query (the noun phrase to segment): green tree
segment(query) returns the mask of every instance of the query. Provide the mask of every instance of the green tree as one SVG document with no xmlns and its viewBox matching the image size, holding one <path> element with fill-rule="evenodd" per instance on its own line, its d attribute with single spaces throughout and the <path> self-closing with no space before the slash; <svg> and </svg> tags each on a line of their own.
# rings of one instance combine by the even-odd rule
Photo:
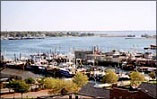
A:
<svg viewBox="0 0 157 99">
<path fill-rule="evenodd" d="M 131 86 L 138 87 L 141 83 L 142 82 L 145 80 L 144 75 L 139 72 L 134 72 L 136 71 L 132 72 L 130 75 L 131 81 Z"/>
<path fill-rule="evenodd" d="M 16 92 L 20 92 L 21 94 L 21 99 L 23 97 L 23 93 L 30 91 L 29 90 L 29 85 L 24 82 L 26 81 L 20 80 L 17 80 L 9 82 L 9 86 Z"/>
<path fill-rule="evenodd" d="M 67 81 L 59 79 L 52 78 L 48 77 L 50 78 L 45 78 L 44 82 L 45 88 L 50 89 L 51 89 L 49 92 L 49 94 L 61 94 L 74 93 L 78 92 L 78 86 L 74 83 L 71 81 Z"/>
<path fill-rule="evenodd" d="M 79 72 L 78 73 L 77 72 L 73 78 L 73 82 L 80 88 L 86 84 L 87 84 L 88 80 L 88 77 L 85 75 Z"/>
<path fill-rule="evenodd" d="M 49 77 L 48 77 L 44 79 L 44 87 L 47 89 L 53 89 L 56 85 L 54 84 L 57 84 L 57 79 Z"/>
<path fill-rule="evenodd" d="M 30 78 L 25 79 L 26 84 L 29 84 L 32 91 L 32 85 L 36 83 L 35 79 L 34 79 L 30 77 Z"/>
<path fill-rule="evenodd" d="M 30 78 L 25 79 L 25 82 L 28 84 L 35 84 L 35 80 L 34 79 L 30 77 Z"/>
<path fill-rule="evenodd" d="M 106 69 L 106 75 L 103 77 L 102 81 L 106 83 L 116 83 L 118 81 L 118 77 L 116 73 L 110 69 L 108 69 L 107 71 Z"/>
<path fill-rule="evenodd" d="M 66 84 L 64 80 L 56 79 L 55 78 L 51 84 L 51 89 L 50 93 L 56 94 L 60 94 L 63 89 L 66 91 L 67 94 L 67 90 L 65 90 Z"/>
<path fill-rule="evenodd" d="M 65 84 L 65 88 L 68 92 L 69 93 L 77 93 L 79 90 L 78 86 L 77 85 L 77 84 L 72 81 L 66 81 Z"/>
<path fill-rule="evenodd" d="M 150 74 L 149 72 L 149 76 L 153 79 L 157 78 L 156 77 L 156 73 L 155 72 L 151 72 Z"/>
</svg>

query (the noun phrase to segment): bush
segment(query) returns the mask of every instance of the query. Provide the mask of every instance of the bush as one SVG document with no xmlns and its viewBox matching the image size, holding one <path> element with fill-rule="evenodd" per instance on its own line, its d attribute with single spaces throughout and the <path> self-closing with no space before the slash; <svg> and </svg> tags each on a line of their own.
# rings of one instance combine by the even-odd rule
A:
<svg viewBox="0 0 157 99">
<path fill-rule="evenodd" d="M 155 72 L 151 72 L 150 74 L 149 72 L 149 76 L 153 79 L 157 78 L 156 77 L 156 73 Z"/>
<path fill-rule="evenodd" d="M 145 80 L 144 75 L 138 72 L 133 72 L 130 74 L 131 82 L 131 86 L 139 86 L 141 83 L 142 82 Z"/>
<path fill-rule="evenodd" d="M 21 80 L 17 80 L 9 82 L 9 85 L 7 85 L 11 87 L 9 88 L 13 88 L 15 92 L 20 92 L 21 93 L 28 92 L 29 91 L 29 87 L 31 87 L 23 81 Z"/>
<path fill-rule="evenodd" d="M 78 92 L 79 87 L 78 89 L 78 87 L 74 82 L 70 81 L 66 81 L 65 84 L 66 82 L 65 86 L 66 84 L 65 88 L 68 92 L 69 93 L 74 93 Z"/>
<path fill-rule="evenodd" d="M 26 80 L 25 78 L 25 82 L 28 84 L 35 84 L 35 80 L 32 78 L 27 78 Z"/>
<path fill-rule="evenodd" d="M 116 83 L 118 81 L 118 77 L 116 73 L 109 69 L 106 71 L 106 75 L 103 77 L 102 81 L 106 83 Z"/>
<path fill-rule="evenodd" d="M 45 78 L 44 82 L 45 88 L 50 89 L 52 89 L 48 92 L 51 94 L 53 93 L 54 94 L 61 94 L 74 93 L 78 91 L 78 88 L 76 84 L 71 81 L 67 81 L 59 79 L 51 78 Z"/>
<path fill-rule="evenodd" d="M 49 78 L 45 78 L 44 81 L 44 87 L 47 89 L 53 89 L 56 85 L 57 83 L 57 79 L 48 77 Z"/>
<path fill-rule="evenodd" d="M 73 82 L 80 88 L 85 85 L 88 81 L 88 77 L 85 75 L 81 73 L 76 73 L 73 79 Z"/>
</svg>

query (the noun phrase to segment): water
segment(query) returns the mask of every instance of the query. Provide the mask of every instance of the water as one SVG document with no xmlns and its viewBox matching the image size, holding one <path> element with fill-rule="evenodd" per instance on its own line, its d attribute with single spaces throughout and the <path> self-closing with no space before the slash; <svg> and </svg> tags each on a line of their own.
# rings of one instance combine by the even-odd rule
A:
<svg viewBox="0 0 157 99">
<path fill-rule="evenodd" d="M 31 54 L 43 52 L 54 52 L 67 53 L 71 51 L 73 50 L 71 49 L 78 50 L 91 50 L 94 45 L 98 45 L 100 49 L 100 50 L 104 51 L 104 52 L 113 50 L 114 49 L 128 51 L 133 51 L 144 52 L 143 48 L 146 47 L 147 47 L 151 44 L 155 44 L 156 40 L 154 39 L 126 39 L 123 37 L 98 37 L 94 36 L 96 37 L 51 37 L 44 39 L 39 39 L 21 40 L 2 40 L 1 43 L 1 48 L 2 54 L 6 56 L 8 58 L 13 58 L 15 53 L 16 54 L 19 55 L 20 53 L 25 57 L 30 55 Z"/>
</svg>

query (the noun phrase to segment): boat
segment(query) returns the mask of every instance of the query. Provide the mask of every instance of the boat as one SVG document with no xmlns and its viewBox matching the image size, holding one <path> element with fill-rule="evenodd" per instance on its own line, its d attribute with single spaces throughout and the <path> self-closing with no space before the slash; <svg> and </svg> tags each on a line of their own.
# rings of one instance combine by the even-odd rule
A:
<svg viewBox="0 0 157 99">
<path fill-rule="evenodd" d="M 141 72 L 149 73 L 153 71 L 156 71 L 157 70 L 156 67 L 138 67 L 137 70 Z"/>
<path fill-rule="evenodd" d="M 150 45 L 150 49 L 157 49 L 157 45 Z"/>
<path fill-rule="evenodd" d="M 12 68 L 20 69 L 24 69 L 25 63 L 26 62 L 19 61 L 15 61 L 17 62 L 13 61 L 5 64 L 7 65 L 5 66 Z"/>
<path fill-rule="evenodd" d="M 157 49 L 157 45 L 150 45 L 150 47 L 146 47 L 143 49 L 147 50 L 149 49 L 156 50 Z"/>
<path fill-rule="evenodd" d="M 60 68 L 59 72 L 61 75 L 61 76 L 69 78 L 73 76 L 74 75 L 70 74 L 70 72 L 64 68 Z"/>
</svg>

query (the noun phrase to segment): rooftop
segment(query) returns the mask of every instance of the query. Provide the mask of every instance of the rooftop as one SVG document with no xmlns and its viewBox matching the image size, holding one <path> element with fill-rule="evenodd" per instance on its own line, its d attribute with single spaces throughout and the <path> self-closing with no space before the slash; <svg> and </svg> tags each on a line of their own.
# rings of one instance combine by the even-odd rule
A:
<svg viewBox="0 0 157 99">
<path fill-rule="evenodd" d="M 156 84 L 148 83 L 142 83 L 139 87 L 141 90 L 143 92 L 154 98 L 157 98 L 157 85 Z"/>
<path fill-rule="evenodd" d="M 98 88 L 94 87 L 95 83 L 89 82 L 84 86 L 83 86 L 81 90 L 80 90 L 78 94 L 86 96 L 90 96 L 96 98 L 98 98 L 109 99 L 110 91 L 108 89 L 102 88 Z"/>
</svg>

